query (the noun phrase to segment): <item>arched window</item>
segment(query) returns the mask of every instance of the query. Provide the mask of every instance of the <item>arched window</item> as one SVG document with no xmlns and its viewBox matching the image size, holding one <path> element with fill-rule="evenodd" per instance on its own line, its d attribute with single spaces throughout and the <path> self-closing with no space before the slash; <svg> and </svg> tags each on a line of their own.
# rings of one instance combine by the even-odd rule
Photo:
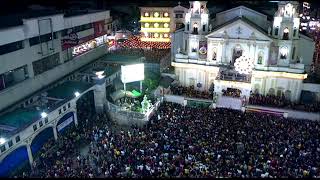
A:
<svg viewBox="0 0 320 180">
<path fill-rule="evenodd" d="M 274 88 L 270 88 L 268 94 L 271 95 L 275 95 L 275 91 Z"/>
<path fill-rule="evenodd" d="M 281 47 L 280 52 L 280 59 L 287 59 L 288 52 L 288 48 L 284 46 L 285 47 Z"/>
<path fill-rule="evenodd" d="M 215 46 L 212 50 L 212 60 L 216 60 L 217 52 L 217 48 Z"/>
<path fill-rule="evenodd" d="M 277 36 L 278 36 L 279 27 L 275 27 L 274 33 L 276 37 Z"/>
<path fill-rule="evenodd" d="M 195 23 L 193 25 L 193 32 L 194 34 L 198 34 L 198 25 L 199 24 Z"/>
<path fill-rule="evenodd" d="M 294 60 L 295 54 L 295 47 L 293 47 L 292 54 L 292 60 Z"/>
<path fill-rule="evenodd" d="M 288 40 L 289 38 L 289 29 L 286 27 L 283 32 L 283 40 Z"/>
<path fill-rule="evenodd" d="M 258 60 L 257 64 L 262 64 L 263 60 L 263 53 L 261 50 L 258 55 Z"/>
</svg>

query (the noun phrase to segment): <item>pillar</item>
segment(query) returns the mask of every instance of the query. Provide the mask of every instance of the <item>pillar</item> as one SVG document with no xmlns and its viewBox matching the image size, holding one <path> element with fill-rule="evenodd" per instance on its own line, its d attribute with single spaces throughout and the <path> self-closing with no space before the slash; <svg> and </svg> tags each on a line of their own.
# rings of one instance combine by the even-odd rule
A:
<svg viewBox="0 0 320 180">
<path fill-rule="evenodd" d="M 55 141 L 56 140 L 58 139 L 57 130 L 57 129 L 54 125 L 53 129 L 53 133 Z"/>
<path fill-rule="evenodd" d="M 77 113 L 77 109 L 74 113 L 74 120 L 75 126 L 78 126 L 78 122 Z"/>
<path fill-rule="evenodd" d="M 140 81 L 140 93 L 142 93 L 142 81 Z"/>
<path fill-rule="evenodd" d="M 30 166 L 31 166 L 32 169 L 33 167 L 33 155 L 32 154 L 31 145 L 28 144 L 26 145 L 27 149 L 28 157 Z"/>
<path fill-rule="evenodd" d="M 94 94 L 95 108 L 97 113 L 99 113 L 103 112 L 104 107 L 104 103 L 106 99 L 106 94 L 105 83 L 101 84 L 96 84 L 96 89 L 95 87 Z"/>
</svg>

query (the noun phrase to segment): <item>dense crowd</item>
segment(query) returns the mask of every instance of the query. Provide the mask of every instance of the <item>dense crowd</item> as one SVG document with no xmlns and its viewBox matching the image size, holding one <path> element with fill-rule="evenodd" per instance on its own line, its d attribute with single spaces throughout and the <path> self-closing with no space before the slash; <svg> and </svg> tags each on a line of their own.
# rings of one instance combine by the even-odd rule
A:
<svg viewBox="0 0 320 180">
<path fill-rule="evenodd" d="M 181 86 L 172 86 L 170 90 L 174 95 L 185 96 L 191 98 L 196 98 L 207 99 L 211 99 L 213 98 L 213 94 L 208 92 L 201 91 L 195 90 L 194 86 L 185 87 Z"/>
<path fill-rule="evenodd" d="M 225 109 L 198 109 L 165 102 L 159 109 L 157 114 L 151 119 L 148 125 L 142 128 L 132 127 L 127 130 L 112 131 L 112 125 L 106 123 L 105 116 L 98 116 L 92 118 L 82 127 L 59 140 L 62 148 L 52 153 L 57 155 L 44 157 L 36 168 L 38 172 L 43 172 L 42 177 L 267 177 L 271 178 L 288 177 L 315 177 L 320 178 L 320 133 L 320 122 L 301 120 L 289 120 L 264 114 L 252 113 L 246 113 Z M 80 157 L 77 151 L 73 150 L 73 144 L 78 139 L 73 136 L 80 136 L 80 139 L 90 140 L 90 146 L 89 155 L 85 157 Z M 40 177 L 34 173 L 32 177 Z"/>
<path fill-rule="evenodd" d="M 292 109 L 304 111 L 313 112 L 320 112 L 320 103 L 306 104 L 301 104 L 293 102 L 286 98 L 285 97 L 283 94 L 281 96 L 271 95 L 263 95 L 256 93 L 252 93 L 249 99 L 249 104 L 256 105 L 268 106 L 275 107 Z"/>
<path fill-rule="evenodd" d="M 222 92 L 223 94 L 221 95 L 225 96 L 236 97 L 240 97 L 241 93 L 241 90 L 237 89 L 233 89 L 227 88 L 229 89 L 225 90 L 223 88 Z"/>
<path fill-rule="evenodd" d="M 125 47 L 110 51 L 110 54 L 128 55 L 132 55 L 144 57 L 146 58 L 145 61 L 147 63 L 160 63 L 161 59 L 165 57 L 170 53 L 170 49 L 157 49 L 153 48 L 151 49 L 133 48 L 123 48 Z"/>
</svg>

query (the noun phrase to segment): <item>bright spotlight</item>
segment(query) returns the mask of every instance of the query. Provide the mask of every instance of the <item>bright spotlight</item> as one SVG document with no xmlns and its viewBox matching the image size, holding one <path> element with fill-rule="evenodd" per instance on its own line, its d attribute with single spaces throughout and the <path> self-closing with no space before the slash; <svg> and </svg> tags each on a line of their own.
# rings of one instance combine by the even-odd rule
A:
<svg viewBox="0 0 320 180">
<path fill-rule="evenodd" d="M 4 144 L 6 142 L 5 138 L 0 138 L 0 145 Z"/>
<path fill-rule="evenodd" d="M 42 112 L 41 115 L 42 118 L 46 118 L 47 117 L 47 113 L 46 112 Z"/>
<path fill-rule="evenodd" d="M 78 91 L 73 94 L 77 97 L 80 96 L 80 93 Z"/>
</svg>

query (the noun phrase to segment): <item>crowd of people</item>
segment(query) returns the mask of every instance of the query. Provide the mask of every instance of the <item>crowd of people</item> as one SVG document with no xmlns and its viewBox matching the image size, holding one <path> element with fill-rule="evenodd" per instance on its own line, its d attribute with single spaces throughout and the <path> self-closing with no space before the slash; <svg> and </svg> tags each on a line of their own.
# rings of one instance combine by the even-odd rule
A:
<svg viewBox="0 0 320 180">
<path fill-rule="evenodd" d="M 185 87 L 183 86 L 174 86 L 170 87 L 172 94 L 181 96 L 185 96 L 191 98 L 209 99 L 211 99 L 213 98 L 213 94 L 208 92 L 196 90 L 194 87 L 194 86 Z"/>
<path fill-rule="evenodd" d="M 148 63 L 160 63 L 161 59 L 168 55 L 169 52 L 170 54 L 170 49 L 157 49 L 153 48 L 148 49 L 138 48 L 128 48 L 122 47 L 115 50 L 110 51 L 110 54 L 130 55 L 145 57 L 145 62 Z"/>
<path fill-rule="evenodd" d="M 132 127 L 125 129 L 113 130 L 113 124 L 108 124 L 105 116 L 94 116 L 80 128 L 59 139 L 62 148 L 54 152 L 55 156 L 46 156 L 41 160 L 35 171 L 42 172 L 41 177 L 130 177 L 134 178 L 145 177 L 255 177 L 277 178 L 286 177 L 311 177 L 320 178 L 320 123 L 315 121 L 299 120 L 290 120 L 265 114 L 252 113 L 223 109 L 205 109 L 186 107 L 168 102 L 164 102 L 146 126 L 142 128 Z M 85 157 L 80 157 L 78 152 L 73 149 L 77 139 L 87 140 L 90 145 L 89 154 Z M 40 177 L 35 172 L 29 177 Z"/>
<path fill-rule="evenodd" d="M 267 94 L 269 95 L 264 95 L 256 93 L 252 93 L 250 96 L 249 100 L 249 104 L 256 105 L 268 106 L 275 107 L 292 109 L 297 110 L 312 112 L 320 112 L 320 103 L 306 104 L 301 104 L 293 102 L 286 98 L 283 94 L 280 96 L 273 95 Z"/>
<path fill-rule="evenodd" d="M 225 90 L 223 88 L 222 92 L 223 94 L 221 95 L 226 96 L 235 97 L 239 98 L 241 94 L 241 90 L 237 89 L 227 88 L 229 89 Z"/>
</svg>

